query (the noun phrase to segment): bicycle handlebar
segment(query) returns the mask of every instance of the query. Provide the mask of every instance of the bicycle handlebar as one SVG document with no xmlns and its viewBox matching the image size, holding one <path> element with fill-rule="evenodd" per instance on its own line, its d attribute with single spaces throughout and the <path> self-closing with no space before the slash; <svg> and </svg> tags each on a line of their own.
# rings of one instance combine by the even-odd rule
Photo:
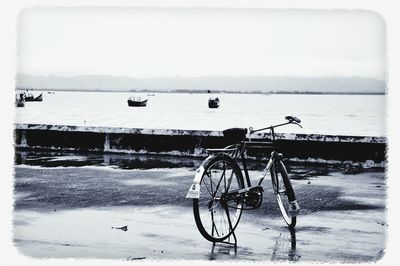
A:
<svg viewBox="0 0 400 266">
<path fill-rule="evenodd" d="M 302 121 L 298 118 L 294 116 L 287 116 L 284 118 L 290 122 L 302 123 L 300 122 Z"/>
<path fill-rule="evenodd" d="M 289 124 L 293 124 L 297 125 L 302 128 L 301 124 L 300 126 L 301 121 L 300 119 L 294 116 L 286 116 L 285 119 L 289 121 L 288 122 L 276 125 L 274 125 L 267 127 L 255 130 L 254 131 L 251 127 L 249 130 L 249 134 L 253 134 L 253 133 L 269 129 L 272 130 L 277 127 L 278 127 Z"/>
</svg>

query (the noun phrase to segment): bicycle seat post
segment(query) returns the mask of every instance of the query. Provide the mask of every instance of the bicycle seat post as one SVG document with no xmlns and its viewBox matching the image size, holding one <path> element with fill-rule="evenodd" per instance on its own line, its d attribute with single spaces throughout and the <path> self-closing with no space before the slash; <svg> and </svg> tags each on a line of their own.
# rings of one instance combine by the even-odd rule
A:
<svg viewBox="0 0 400 266">
<path fill-rule="evenodd" d="M 275 127 L 271 126 L 271 130 L 272 140 L 274 143 L 275 139 L 275 135 L 274 128 Z"/>
</svg>

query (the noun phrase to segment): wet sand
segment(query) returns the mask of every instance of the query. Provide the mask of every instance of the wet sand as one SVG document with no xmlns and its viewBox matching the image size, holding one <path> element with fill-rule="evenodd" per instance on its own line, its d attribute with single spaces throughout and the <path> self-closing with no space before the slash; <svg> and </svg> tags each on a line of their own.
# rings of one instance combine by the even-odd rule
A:
<svg viewBox="0 0 400 266">
<path fill-rule="evenodd" d="M 386 214 L 386 183 L 384 170 L 375 169 L 363 170 L 337 166 L 312 166 L 289 165 L 293 185 L 302 208 L 295 231 L 291 231 L 285 226 L 271 192 L 269 179 L 264 181 L 264 196 L 262 208 L 251 211 L 244 211 L 236 233 L 238 240 L 238 248 L 236 254 L 232 247 L 221 244 L 213 245 L 202 237 L 196 227 L 192 212 L 191 201 L 184 198 L 192 181 L 194 171 L 200 161 L 185 159 L 181 162 L 173 158 L 134 158 L 125 156 L 108 158 L 99 155 L 77 156 L 54 154 L 41 155 L 19 154 L 15 169 L 14 244 L 23 255 L 38 258 L 112 258 L 120 260 L 177 259 L 204 260 L 288 261 L 333 262 L 358 262 L 375 261 L 383 255 L 387 231 Z M 259 165 L 253 165 L 251 175 L 255 180 L 259 173 Z M 127 226 L 127 231 L 115 228 Z"/>
</svg>

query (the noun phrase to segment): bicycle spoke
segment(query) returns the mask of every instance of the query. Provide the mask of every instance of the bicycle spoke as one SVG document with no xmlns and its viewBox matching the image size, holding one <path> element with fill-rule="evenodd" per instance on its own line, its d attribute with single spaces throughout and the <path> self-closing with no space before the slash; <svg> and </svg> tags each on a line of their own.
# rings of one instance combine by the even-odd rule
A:
<svg viewBox="0 0 400 266">
<path fill-rule="evenodd" d="M 229 190 L 232 182 L 233 177 L 232 179 L 234 172 L 232 168 L 230 176 L 228 180 L 228 184 L 226 190 L 227 192 Z M 238 186 L 240 185 L 238 184 L 237 184 Z"/>
<path fill-rule="evenodd" d="M 212 185 L 214 185 L 216 188 L 215 193 L 211 194 L 212 197 L 214 197 L 218 191 L 219 192 L 222 194 L 222 193 L 218 187 L 218 184 L 214 184 L 216 183 L 211 179 L 213 179 L 212 176 L 211 172 L 209 176 L 209 174 L 207 174 L 209 177 L 211 189 L 211 192 L 215 191 L 212 189 Z"/>
<path fill-rule="evenodd" d="M 205 181 L 204 183 L 203 183 L 207 190 L 211 197 L 212 195 L 213 197 L 212 189 L 210 192 L 210 189 Z M 212 182 L 211 179 L 210 182 Z M 213 184 L 209 185 L 212 186 L 212 185 Z"/>
<path fill-rule="evenodd" d="M 199 207 L 202 207 L 207 206 L 207 209 L 210 202 L 210 200 L 204 200 L 200 202 L 199 200 Z"/>
<path fill-rule="evenodd" d="M 210 169 L 210 172 L 207 173 L 208 178 L 209 176 L 210 184 L 210 189 L 212 194 L 210 195 L 213 196 L 213 187 L 212 174 Z"/>
<path fill-rule="evenodd" d="M 225 167 L 225 163 L 224 165 L 224 169 L 222 175 L 221 173 L 221 178 L 219 178 L 218 184 L 216 186 L 216 190 L 214 196 L 216 195 L 217 191 L 221 193 L 222 195 L 221 189 L 220 191 L 220 186 L 222 179 L 225 174 L 225 169 L 226 171 Z"/>
<path fill-rule="evenodd" d="M 226 165 L 224 162 L 224 169 L 223 173 L 224 181 L 224 190 L 225 188 L 224 192 L 226 193 L 227 191 L 226 182 L 226 178 L 225 174 L 226 170 Z"/>
<path fill-rule="evenodd" d="M 211 218 L 211 233 L 213 237 L 214 235 L 214 228 L 215 230 L 214 217 L 213 213 L 212 211 L 210 216 Z"/>
<path fill-rule="evenodd" d="M 223 225 L 225 224 L 224 221 L 224 215 L 222 213 L 222 208 L 220 208 L 218 209 L 219 213 L 219 217 L 220 217 L 219 221 L 221 232 L 222 233 L 224 232 L 222 231 L 224 227 Z"/>
<path fill-rule="evenodd" d="M 211 215 L 212 219 L 212 228 L 213 226 L 212 231 L 214 231 L 214 229 L 218 236 L 220 235 L 215 225 L 214 216 L 212 211 Z"/>
<path fill-rule="evenodd" d="M 212 211 L 218 206 L 219 201 L 217 202 L 213 205 L 209 207 L 209 210 Z"/>
<path fill-rule="evenodd" d="M 222 215 L 224 224 L 224 228 L 228 228 L 228 232 L 230 231 L 229 220 L 228 222 L 229 216 L 228 218 L 229 212 L 225 209 L 224 209 L 220 211 L 224 212 L 224 215 Z"/>
<path fill-rule="evenodd" d="M 210 188 L 208 188 L 207 184 L 204 183 L 205 186 L 209 193 L 212 197 L 215 197 L 216 193 L 219 192 L 222 194 L 222 193 L 215 183 L 212 179 L 212 174 L 206 173 L 206 174 L 209 178 L 210 184 Z M 213 185 L 217 188 L 217 191 L 216 189 L 214 194 Z"/>
</svg>

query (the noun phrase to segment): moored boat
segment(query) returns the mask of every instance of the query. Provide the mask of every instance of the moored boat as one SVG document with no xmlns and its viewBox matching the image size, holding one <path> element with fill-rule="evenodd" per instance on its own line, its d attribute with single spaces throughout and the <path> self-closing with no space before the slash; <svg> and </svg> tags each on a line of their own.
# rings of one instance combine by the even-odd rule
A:
<svg viewBox="0 0 400 266">
<path fill-rule="evenodd" d="M 208 103 L 209 108 L 218 108 L 220 104 L 220 101 L 218 97 L 214 98 L 209 98 Z"/>
<path fill-rule="evenodd" d="M 142 100 L 141 97 L 130 97 L 128 100 L 128 106 L 133 107 L 145 107 L 147 104 L 148 99 L 146 99 Z"/>
<path fill-rule="evenodd" d="M 25 93 L 25 101 L 29 102 L 36 101 L 41 101 L 43 100 L 43 96 L 41 92 L 40 94 L 36 96 L 31 93 L 27 91 Z"/>
<path fill-rule="evenodd" d="M 24 107 L 25 105 L 25 94 L 23 93 L 16 93 L 16 96 L 15 101 L 16 107 Z"/>
</svg>

